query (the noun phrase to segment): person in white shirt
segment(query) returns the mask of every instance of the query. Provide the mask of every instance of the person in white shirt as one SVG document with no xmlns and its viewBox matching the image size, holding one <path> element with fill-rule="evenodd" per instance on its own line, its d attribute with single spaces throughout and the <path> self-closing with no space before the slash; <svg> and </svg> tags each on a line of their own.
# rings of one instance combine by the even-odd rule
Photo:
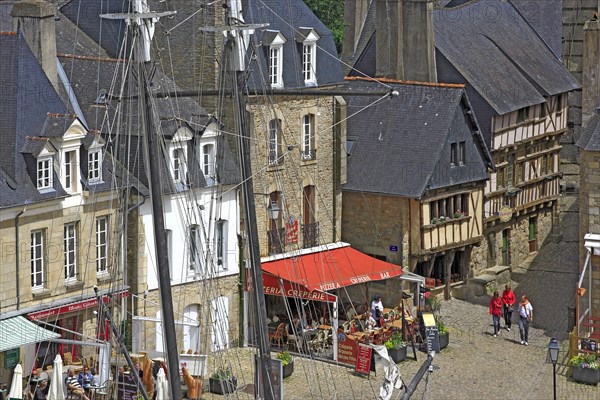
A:
<svg viewBox="0 0 600 400">
<path fill-rule="evenodd" d="M 532 322 L 533 314 L 533 308 L 531 304 L 528 300 L 525 295 L 523 295 L 518 307 L 519 317 L 519 326 L 520 332 L 521 344 L 528 346 L 528 334 L 530 322 Z"/>
<path fill-rule="evenodd" d="M 371 307 L 371 314 L 376 323 L 378 327 L 381 327 L 381 318 L 383 315 L 383 309 L 384 309 L 380 295 L 377 295 L 372 302 Z"/>
</svg>

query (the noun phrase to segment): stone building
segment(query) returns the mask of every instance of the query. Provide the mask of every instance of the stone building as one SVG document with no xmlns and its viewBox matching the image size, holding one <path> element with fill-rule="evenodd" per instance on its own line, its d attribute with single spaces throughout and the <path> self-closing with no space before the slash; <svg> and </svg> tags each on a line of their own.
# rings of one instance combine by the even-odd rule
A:
<svg viewBox="0 0 600 400">
<path fill-rule="evenodd" d="M 472 253 L 472 271 L 476 274 L 496 265 L 516 267 L 539 248 L 558 223 L 558 200 L 560 189 L 560 138 L 567 130 L 567 94 L 580 87 L 549 46 L 510 2 L 481 0 L 468 2 L 441 2 L 435 10 L 433 2 L 400 2 L 393 13 L 395 23 L 391 24 L 387 13 L 378 13 L 383 2 L 372 1 L 369 7 L 348 8 L 349 19 L 364 21 L 355 35 L 354 46 L 344 51 L 346 60 L 357 70 L 370 76 L 388 76 L 389 54 L 400 54 L 395 62 L 405 67 L 395 70 L 405 74 L 411 71 L 429 71 L 427 80 L 464 84 L 485 141 L 490 150 L 497 171 L 492 173 L 485 190 L 484 221 L 485 242 Z M 397 49 L 389 50 L 389 40 L 380 43 L 388 31 L 399 39 Z M 420 75 L 398 75 L 403 79 L 425 79 Z M 403 18 L 403 14 L 421 17 L 420 23 L 414 18 Z M 494 23 L 490 23 L 490 11 L 494 11 Z M 427 47 L 411 45 L 419 40 Z M 407 7 L 420 7 L 419 13 Z M 380 59 L 388 60 L 380 67 Z M 352 70 L 349 75 L 359 75 Z"/>
<path fill-rule="evenodd" d="M 109 348 L 91 344 L 89 337 L 105 341 L 108 333 L 96 316 L 100 302 L 113 307 L 119 298 L 128 294 L 117 265 L 121 264 L 121 244 L 125 239 L 118 227 L 128 216 L 119 211 L 119 201 L 129 195 L 124 185 L 131 177 L 106 150 L 106 143 L 98 132 L 86 125 L 82 116 L 73 114 L 58 75 L 55 47 L 44 43 L 54 44 L 55 8 L 46 2 L 30 1 L 21 3 L 3 2 L 0 21 L 14 21 L 13 27 L 0 25 L 0 84 L 4 97 L 0 104 L 0 165 L 2 177 L 0 184 L 0 273 L 3 277 L 0 288 L 0 366 L 9 366 L 8 358 L 22 362 L 26 375 L 35 367 L 43 368 L 52 364 L 55 356 L 97 358 L 98 348 Z M 0 379 L 6 382 L 10 370 L 0 369 Z M 93 287 L 98 287 L 100 299 Z"/>
<path fill-rule="evenodd" d="M 370 82 L 360 78 L 348 82 L 347 88 L 357 91 L 374 91 L 386 85 L 397 93 L 377 103 L 377 96 L 345 96 L 349 106 L 356 110 L 367 106 L 369 111 L 359 113 L 348 121 L 348 179 L 343 191 L 343 240 L 352 243 L 355 248 L 363 252 L 399 265 L 426 278 L 426 284 L 432 288 L 443 288 L 448 297 L 452 283 L 461 282 L 471 275 L 471 256 L 473 249 L 483 241 L 483 219 L 484 187 L 488 177 L 488 171 L 493 169 L 492 161 L 462 84 L 405 83 L 386 79 Z M 394 304 L 400 301 L 397 293 L 388 293 L 387 300 Z"/>
</svg>

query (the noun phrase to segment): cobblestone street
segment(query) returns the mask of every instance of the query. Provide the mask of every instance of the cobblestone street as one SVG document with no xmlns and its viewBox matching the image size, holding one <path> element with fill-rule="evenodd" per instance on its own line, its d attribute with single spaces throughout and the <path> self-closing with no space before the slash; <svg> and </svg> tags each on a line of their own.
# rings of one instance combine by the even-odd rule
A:
<svg viewBox="0 0 600 400">
<path fill-rule="evenodd" d="M 520 345 L 518 325 L 514 323 L 511 331 L 502 330 L 500 335 L 494 339 L 491 318 L 488 311 L 489 297 L 481 297 L 471 302 L 454 299 L 443 303 L 441 313 L 450 333 L 450 345 L 433 359 L 434 368 L 427 386 L 427 399 L 553 399 L 552 365 L 546 362 L 548 344 L 551 337 L 560 339 L 561 352 L 557 372 L 557 398 L 571 400 L 600 398 L 600 388 L 576 383 L 567 379 L 568 363 L 567 305 L 574 304 L 575 285 L 578 277 L 577 210 L 575 199 L 563 199 L 563 218 L 561 224 L 561 238 L 557 243 L 549 242 L 525 264 L 513 269 L 513 287 L 517 295 L 527 294 L 534 307 L 534 319 L 530 334 L 529 346 Z M 352 369 L 296 357 L 294 374 L 284 382 L 285 399 L 376 399 L 383 377 L 380 368 L 368 378 L 356 376 Z M 235 349 L 229 354 L 238 360 L 234 367 L 242 385 L 253 381 L 250 373 L 251 349 Z M 408 384 L 425 359 L 425 354 L 417 351 L 418 361 L 412 360 L 409 348 L 409 359 L 399 364 L 404 381 Z M 425 398 L 426 383 L 423 379 L 414 395 L 414 399 Z M 233 398 L 253 398 L 240 390 Z M 206 393 L 204 397 L 209 399 L 222 397 Z M 396 391 L 394 398 L 399 398 L 404 391 Z"/>
</svg>

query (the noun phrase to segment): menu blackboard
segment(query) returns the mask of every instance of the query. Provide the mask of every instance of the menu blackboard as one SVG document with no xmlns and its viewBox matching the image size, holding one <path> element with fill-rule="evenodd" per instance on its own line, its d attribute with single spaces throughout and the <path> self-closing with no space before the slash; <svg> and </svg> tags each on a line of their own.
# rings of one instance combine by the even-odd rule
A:
<svg viewBox="0 0 600 400">
<path fill-rule="evenodd" d="M 433 351 L 439 354 L 440 350 L 439 333 L 437 326 L 426 326 L 427 348 L 427 353 L 429 354 Z"/>
<path fill-rule="evenodd" d="M 358 348 L 358 353 L 355 366 L 355 372 L 362 374 L 369 376 L 371 369 L 372 351 L 371 347 L 360 344 Z"/>
</svg>

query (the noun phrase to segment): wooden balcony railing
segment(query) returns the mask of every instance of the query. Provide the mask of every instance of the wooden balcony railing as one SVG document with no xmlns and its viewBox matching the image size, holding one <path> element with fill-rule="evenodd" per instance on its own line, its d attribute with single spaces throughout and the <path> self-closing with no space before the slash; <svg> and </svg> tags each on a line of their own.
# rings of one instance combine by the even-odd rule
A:
<svg viewBox="0 0 600 400">
<path fill-rule="evenodd" d="M 428 251 L 435 249 L 448 247 L 457 244 L 463 244 L 473 240 L 482 236 L 482 220 L 476 221 L 474 217 L 470 216 L 466 216 L 459 218 L 447 218 L 432 224 L 421 226 L 421 250 Z"/>
</svg>

